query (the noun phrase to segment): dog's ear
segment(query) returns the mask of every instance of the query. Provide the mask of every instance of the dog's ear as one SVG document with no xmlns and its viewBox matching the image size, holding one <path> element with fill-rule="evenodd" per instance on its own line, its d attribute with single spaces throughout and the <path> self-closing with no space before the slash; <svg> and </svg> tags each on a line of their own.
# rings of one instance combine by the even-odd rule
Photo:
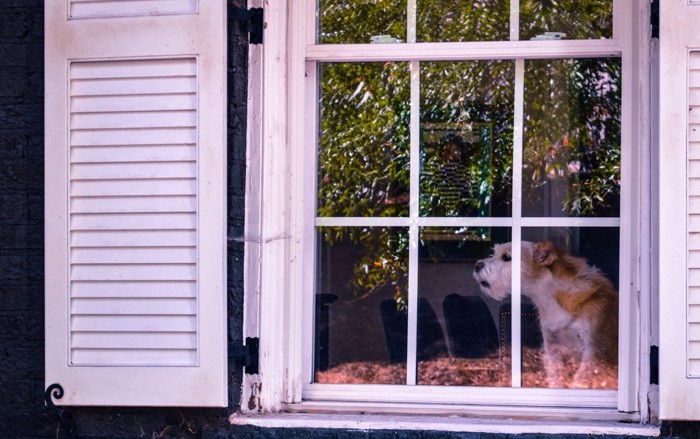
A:
<svg viewBox="0 0 700 439">
<path fill-rule="evenodd" d="M 567 291 L 557 291 L 554 296 L 558 304 L 566 311 L 570 314 L 576 315 L 584 302 L 596 292 L 596 289 L 592 288 L 591 290 L 575 292 Z"/>
<path fill-rule="evenodd" d="M 534 248 L 533 255 L 533 259 L 535 263 L 541 265 L 546 266 L 550 266 L 554 261 L 558 259 L 557 251 L 553 243 L 549 241 L 544 241 L 536 243 Z"/>
</svg>

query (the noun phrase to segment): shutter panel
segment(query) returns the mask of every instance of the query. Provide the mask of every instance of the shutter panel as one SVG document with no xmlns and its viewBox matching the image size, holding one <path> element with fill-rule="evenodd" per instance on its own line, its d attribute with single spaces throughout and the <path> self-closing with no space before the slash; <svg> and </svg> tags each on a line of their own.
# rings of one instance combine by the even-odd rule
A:
<svg viewBox="0 0 700 439">
<path fill-rule="evenodd" d="M 661 4 L 660 53 L 660 183 L 660 275 L 660 417 L 669 420 L 700 420 L 700 347 L 700 26 L 700 2 L 683 0 L 663 0 Z"/>
<path fill-rule="evenodd" d="M 226 3 L 190 0 L 94 1 L 46 2 L 46 232 L 46 385 L 59 382 L 65 390 L 62 405 L 227 406 L 225 185 Z"/>
<path fill-rule="evenodd" d="M 700 51 L 693 51 L 689 53 L 688 66 L 688 85 L 689 89 L 688 96 L 688 241 L 688 290 L 686 298 L 687 302 L 687 325 L 686 329 L 687 339 L 687 375 L 691 378 L 700 378 Z"/>
</svg>

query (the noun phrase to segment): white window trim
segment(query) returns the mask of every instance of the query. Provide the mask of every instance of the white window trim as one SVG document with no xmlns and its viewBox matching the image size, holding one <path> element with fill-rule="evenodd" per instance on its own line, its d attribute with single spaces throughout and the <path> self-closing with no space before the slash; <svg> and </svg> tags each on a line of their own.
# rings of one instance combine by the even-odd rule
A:
<svg viewBox="0 0 700 439">
<path fill-rule="evenodd" d="M 304 242 L 314 242 L 304 209 L 306 197 L 314 195 L 313 179 L 302 179 L 311 158 L 305 132 L 314 132 L 313 121 L 304 116 L 304 82 L 316 79 L 305 77 L 305 60 L 325 59 L 344 60 L 345 53 L 335 52 L 333 46 L 307 46 L 308 39 L 313 37 L 315 25 L 304 22 L 308 14 L 297 2 L 288 1 L 265 5 L 265 22 L 274 32 L 266 32 L 263 48 L 251 47 L 249 63 L 249 121 L 246 217 L 246 301 L 244 337 L 260 336 L 260 374 L 244 378 L 242 412 L 277 412 L 294 408 L 318 409 L 323 403 L 302 403 L 302 319 L 303 287 L 313 275 L 313 258 L 309 258 Z M 653 324 L 651 301 L 653 250 L 656 241 L 650 238 L 651 229 L 650 148 L 649 77 L 646 73 L 650 60 L 648 43 L 635 47 L 630 38 L 623 38 L 630 46 L 623 48 L 610 41 L 610 53 L 623 53 L 623 88 L 623 101 L 633 103 L 626 108 L 645 108 L 639 112 L 623 111 L 623 144 L 640 146 L 642 154 L 628 153 L 623 161 L 623 188 L 640 187 L 631 195 L 622 195 L 621 221 L 631 225 L 621 228 L 621 242 L 630 242 L 629 258 L 621 258 L 621 271 L 630 282 L 629 294 L 621 295 L 621 308 L 634 311 L 621 316 L 621 328 L 638 327 L 635 336 L 621 351 L 621 358 L 630 358 L 629 374 L 620 378 L 634 384 L 627 387 L 630 392 L 617 392 L 617 407 L 630 415 L 621 413 L 616 417 L 646 422 L 654 417 L 648 406 L 648 353 Z M 388 47 L 355 47 L 365 60 L 382 59 L 411 60 L 415 58 L 436 56 L 444 60 L 446 52 L 462 58 L 458 52 L 465 48 L 482 50 L 484 59 L 516 57 L 520 45 L 533 51 L 532 57 L 541 56 L 535 43 L 523 42 L 506 50 L 496 52 L 493 43 L 441 43 L 428 53 L 409 54 L 412 44 L 405 44 Z M 640 1 L 634 15 L 638 20 L 617 20 L 615 32 L 648 36 L 648 30 L 641 23 L 648 23 L 649 5 Z M 572 55 L 587 56 L 579 41 L 566 41 L 565 45 Z M 291 22 L 308 30 L 306 35 L 291 32 Z M 360 410 L 361 404 L 350 403 L 336 410 Z M 623 4 L 616 0 L 615 5 L 617 17 Z M 463 413 L 471 412 L 469 406 L 459 406 Z M 314 2 L 305 2 L 310 9 Z"/>
</svg>

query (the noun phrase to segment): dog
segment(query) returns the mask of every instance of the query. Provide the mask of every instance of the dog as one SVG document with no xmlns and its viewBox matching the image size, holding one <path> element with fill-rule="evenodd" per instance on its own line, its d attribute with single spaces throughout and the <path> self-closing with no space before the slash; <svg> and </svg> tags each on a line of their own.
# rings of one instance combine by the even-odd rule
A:
<svg viewBox="0 0 700 439">
<path fill-rule="evenodd" d="M 598 269 L 587 264 L 585 259 L 568 255 L 565 250 L 548 241 L 535 243 L 522 240 L 521 263 L 521 293 L 531 299 L 538 311 L 543 340 L 543 359 L 548 387 L 560 388 L 565 387 L 586 388 L 591 387 L 591 380 L 600 368 L 616 371 L 618 355 L 618 293 L 610 280 Z M 473 274 L 483 294 L 499 301 L 505 299 L 511 292 L 511 278 L 512 266 L 511 257 L 512 243 L 495 245 L 493 257 L 476 261 Z M 571 360 L 576 364 L 575 373 L 571 377 Z"/>
</svg>

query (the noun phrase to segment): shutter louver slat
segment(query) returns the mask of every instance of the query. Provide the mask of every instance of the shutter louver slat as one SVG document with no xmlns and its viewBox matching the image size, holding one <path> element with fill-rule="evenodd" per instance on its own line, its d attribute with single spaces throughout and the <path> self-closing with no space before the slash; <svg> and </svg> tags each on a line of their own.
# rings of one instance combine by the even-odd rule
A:
<svg viewBox="0 0 700 439">
<path fill-rule="evenodd" d="M 197 161 L 196 60 L 190 58 L 134 61 L 76 62 L 71 64 L 70 245 L 70 335 L 71 364 L 98 366 L 196 366 L 198 361 L 197 308 Z M 131 105 L 112 112 L 104 109 L 126 97 Z"/>
<path fill-rule="evenodd" d="M 168 315 L 196 315 L 196 300 L 193 298 L 152 298 L 121 298 L 117 299 L 103 298 L 75 298 L 72 302 L 72 313 L 76 314 L 95 315 L 107 315 L 111 314 L 120 315 L 153 315 L 157 314 Z"/>
<path fill-rule="evenodd" d="M 196 88 L 196 78 L 188 76 L 180 76 L 162 77 L 161 76 L 150 78 L 107 78 L 85 79 L 74 79 L 72 82 L 72 96 L 93 96 L 154 95 L 177 93 L 188 93 Z"/>
<path fill-rule="evenodd" d="M 164 77 L 173 76 L 177 77 L 186 76 L 192 77 L 196 75 L 196 66 L 186 59 L 164 59 L 155 64 L 146 64 L 137 60 L 133 61 L 127 60 L 120 61 L 118 64 L 106 65 L 101 62 L 83 62 L 72 67 L 72 79 L 87 79 L 108 78 L 106 79 L 141 77 Z"/>
<path fill-rule="evenodd" d="M 159 285 L 162 289 L 154 289 L 152 283 L 144 281 L 136 281 L 115 283 L 102 281 L 83 282 L 73 281 L 72 298 L 88 297 L 125 298 L 136 297 L 145 297 L 153 298 L 162 297 L 169 297 L 173 298 L 182 297 L 196 297 L 196 283 L 192 281 L 160 281 Z"/>
<path fill-rule="evenodd" d="M 197 362 L 196 351 L 192 350 L 170 349 L 161 349 L 156 350 L 140 349 L 132 349 L 128 350 L 120 349 L 73 349 L 73 356 L 75 364 L 97 366 L 107 365 L 128 367 L 161 365 L 174 366 L 190 366 Z"/>
<path fill-rule="evenodd" d="M 124 163 L 133 161 L 138 162 L 156 162 L 169 160 L 174 161 L 192 161 L 196 160 L 196 147 L 193 145 L 156 145 L 152 146 L 123 146 L 118 150 L 123 153 L 118 156 L 114 156 L 114 147 L 97 147 L 93 146 L 89 147 L 74 147 L 72 151 L 72 163 L 110 163 L 117 162 Z"/>
<path fill-rule="evenodd" d="M 196 232 L 187 230 L 171 230 L 163 231 L 159 230 L 143 231 L 139 230 L 103 231 L 89 231 L 72 231 L 71 236 L 72 248 L 85 247 L 138 247 L 142 246 L 157 247 L 162 246 L 162 242 L 168 242 L 169 246 L 192 246 L 196 245 Z"/>
<path fill-rule="evenodd" d="M 696 181 L 700 178 L 700 93 L 696 91 L 700 89 L 700 53 L 691 51 L 688 61 L 689 72 L 688 77 L 689 85 L 688 120 L 688 162 L 687 169 L 689 181 L 688 186 L 688 217 L 687 222 L 688 238 L 687 243 L 688 253 L 687 257 L 688 275 L 687 308 L 687 373 L 689 377 L 700 377 L 700 313 L 700 242 L 700 188 Z"/>
<path fill-rule="evenodd" d="M 196 142 L 196 130 L 189 128 L 144 128 L 136 130 L 101 130 L 97 129 L 90 131 L 76 131 L 71 133 L 71 146 L 121 146 L 150 145 L 173 145 L 192 144 Z M 143 97 L 148 100 L 148 95 Z"/>
<path fill-rule="evenodd" d="M 146 195 L 141 197 L 110 197 L 106 196 L 100 197 L 73 197 L 71 202 L 72 206 L 72 213 L 171 213 L 196 212 L 196 197 L 189 195 L 157 196 Z"/>
<path fill-rule="evenodd" d="M 196 247 L 181 247 L 155 248 L 144 247 L 140 248 L 136 247 L 124 248 L 73 248 L 72 255 L 72 264 L 88 263 L 96 265 L 99 264 L 120 264 L 131 263 L 151 264 L 166 263 L 190 263 L 196 256 Z"/>
<path fill-rule="evenodd" d="M 193 178 L 189 179 L 165 179 L 145 181 L 134 180 L 130 181 L 120 180 L 95 180 L 75 181 L 71 182 L 71 192 L 72 196 L 127 196 L 182 195 L 194 195 L 196 192 L 196 179 Z"/>
<path fill-rule="evenodd" d="M 167 99 L 163 99 L 163 95 L 155 95 L 153 94 L 137 96 L 125 95 L 92 96 L 72 97 L 72 106 L 73 114 L 79 114 L 84 112 L 101 113 L 118 112 L 134 110 L 135 111 L 154 111 L 181 110 L 196 109 L 196 97 L 194 93 L 182 93 L 176 94 L 171 92 L 167 94 Z M 147 100 L 142 99 L 147 96 Z"/>
<path fill-rule="evenodd" d="M 162 265 L 146 264 L 138 265 L 134 264 L 118 265 L 88 265 L 72 264 L 71 275 L 72 280 L 79 281 L 111 281 L 115 282 L 146 281 L 156 282 L 161 281 L 192 281 L 196 280 L 196 266 L 193 262 L 192 264 L 172 264 Z M 153 285 L 154 288 L 158 288 L 158 285 Z"/>
<path fill-rule="evenodd" d="M 73 180 L 89 180 L 128 179 L 152 179 L 193 178 L 196 172 L 196 163 L 192 162 L 145 162 L 139 163 L 130 162 L 126 163 L 106 163 L 72 164 L 71 169 Z"/>
<path fill-rule="evenodd" d="M 194 127 L 196 124 L 196 112 L 193 110 L 171 110 L 166 113 L 159 111 L 107 112 L 95 113 L 82 113 L 73 115 L 71 125 L 74 130 L 81 129 L 89 129 L 138 128 L 153 127 L 157 128 L 176 127 Z"/>
<path fill-rule="evenodd" d="M 72 331 L 76 333 L 81 332 L 108 332 L 117 333 L 128 332 L 137 333 L 164 332 L 162 328 L 166 325 L 168 326 L 168 332 L 173 333 L 182 332 L 195 333 L 197 328 L 196 318 L 193 316 L 106 316 L 78 315 L 72 317 L 73 322 L 72 327 Z"/>
<path fill-rule="evenodd" d="M 73 335 L 73 343 L 75 348 L 97 348 L 101 347 L 114 349 L 127 348 L 137 343 L 142 349 L 157 348 L 165 345 L 170 346 L 174 349 L 186 349 L 196 344 L 196 338 L 194 333 L 120 333 L 108 332 L 104 333 L 96 332 L 89 333 L 77 332 Z"/>
<path fill-rule="evenodd" d="M 161 213 L 127 214 L 77 213 L 72 215 L 72 230 L 77 231 L 86 230 L 90 231 L 105 230 L 192 230 L 196 227 L 196 214 L 184 213 Z"/>
</svg>

